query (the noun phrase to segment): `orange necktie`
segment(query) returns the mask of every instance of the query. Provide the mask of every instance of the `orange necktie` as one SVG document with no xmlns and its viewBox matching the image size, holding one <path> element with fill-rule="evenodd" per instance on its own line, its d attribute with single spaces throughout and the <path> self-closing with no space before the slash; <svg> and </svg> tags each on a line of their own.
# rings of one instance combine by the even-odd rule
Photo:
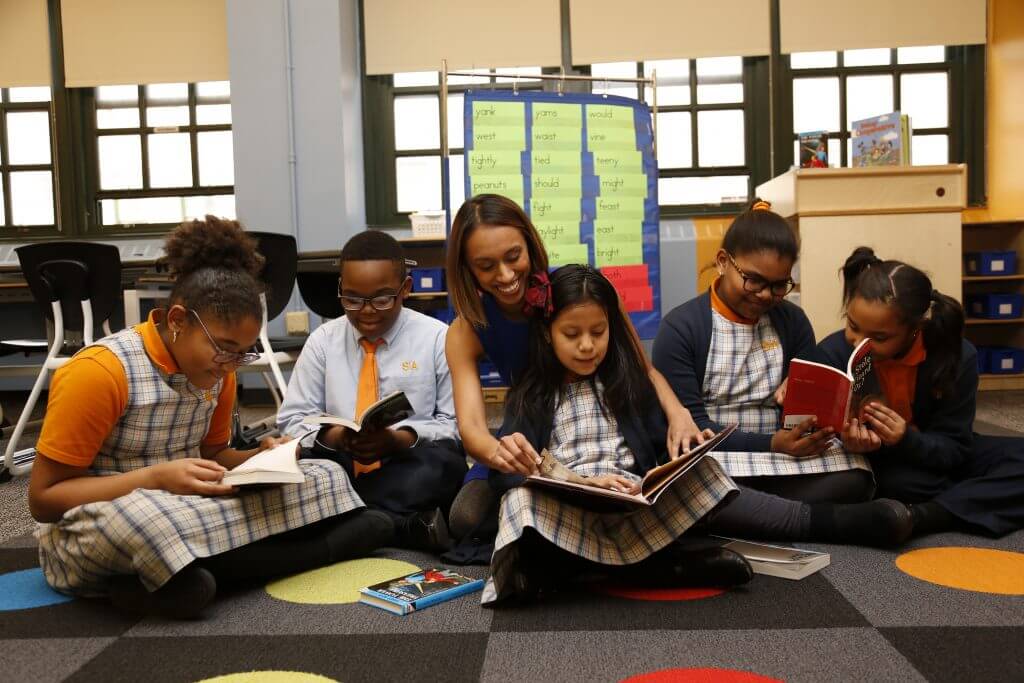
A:
<svg viewBox="0 0 1024 683">
<path fill-rule="evenodd" d="M 363 338 L 359 342 L 365 353 L 359 376 L 355 415 L 356 420 L 371 405 L 379 399 L 379 382 L 376 358 L 376 350 L 384 340 L 379 338 L 375 343 Z M 381 468 L 380 459 L 365 465 L 353 459 L 353 469 L 355 477 Z"/>
</svg>

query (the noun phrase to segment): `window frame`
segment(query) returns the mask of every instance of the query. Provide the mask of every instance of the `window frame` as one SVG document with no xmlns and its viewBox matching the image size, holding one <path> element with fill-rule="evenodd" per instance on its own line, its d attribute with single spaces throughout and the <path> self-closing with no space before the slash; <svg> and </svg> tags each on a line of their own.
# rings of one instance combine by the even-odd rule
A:
<svg viewBox="0 0 1024 683">
<path fill-rule="evenodd" d="M 35 237 L 52 237 L 60 234 L 57 221 L 58 211 L 58 190 L 55 135 L 54 134 L 54 109 L 52 88 L 50 99 L 46 101 L 10 102 L 10 87 L 0 88 L 0 200 L 4 209 L 3 220 L 0 224 L 0 240 L 16 240 Z M 30 225 L 16 225 L 12 222 L 13 218 L 12 195 L 10 177 L 11 172 L 31 172 L 40 171 L 50 172 L 54 222 L 50 224 Z M 13 112 L 46 112 L 48 120 L 50 153 L 50 160 L 48 164 L 9 164 L 9 150 L 7 126 L 7 114 Z"/>
<path fill-rule="evenodd" d="M 828 132 L 828 140 L 840 140 L 840 160 L 829 160 L 844 168 L 848 164 L 847 145 L 850 135 L 847 119 L 847 79 L 851 77 L 878 75 L 892 76 L 894 111 L 901 110 L 901 77 L 907 74 L 943 72 L 947 74 L 948 118 L 947 127 L 914 128 L 913 135 L 943 134 L 948 136 L 948 164 L 966 163 L 968 167 L 968 206 L 974 206 L 985 201 L 984 112 L 984 71 L 985 67 L 984 46 L 945 46 L 945 59 L 940 62 L 898 64 L 898 48 L 890 48 L 890 62 L 884 65 L 846 66 L 843 50 L 836 50 L 837 66 L 793 69 L 790 54 L 783 54 L 780 60 L 782 89 L 777 134 L 777 153 L 776 168 L 790 168 L 795 162 L 793 148 L 798 136 L 793 129 L 793 81 L 804 78 L 839 78 L 839 132 Z"/>
<path fill-rule="evenodd" d="M 189 123 L 175 126 L 147 126 L 146 110 L 152 106 L 145 99 L 145 84 L 130 84 L 137 88 L 140 126 L 136 127 L 114 128 L 98 128 L 96 115 L 102 107 L 97 103 L 96 88 L 79 89 L 84 147 L 83 152 L 83 180 L 86 206 L 84 232 L 104 236 L 149 236 L 165 234 L 181 222 L 102 225 L 101 216 L 101 201 L 107 199 L 124 199 L 234 195 L 234 185 L 204 186 L 199 184 L 198 133 L 231 131 L 234 123 L 220 124 L 198 124 L 196 106 L 208 103 L 198 99 L 196 92 L 197 83 L 191 81 L 188 86 L 187 106 L 189 111 Z M 100 181 L 99 141 L 102 137 L 114 135 L 140 135 L 143 188 L 101 190 Z M 149 135 L 164 133 L 189 133 L 192 185 L 162 188 L 149 187 L 149 171 L 148 142 Z"/>
</svg>

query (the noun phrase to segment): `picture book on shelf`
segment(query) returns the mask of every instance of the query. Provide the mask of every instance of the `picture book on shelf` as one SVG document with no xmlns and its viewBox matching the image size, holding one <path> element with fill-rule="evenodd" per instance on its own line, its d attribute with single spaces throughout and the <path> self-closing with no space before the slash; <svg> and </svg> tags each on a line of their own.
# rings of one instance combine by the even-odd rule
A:
<svg viewBox="0 0 1024 683">
<path fill-rule="evenodd" d="M 308 424 L 331 425 L 339 425 L 357 432 L 364 430 L 374 431 L 385 428 L 404 420 L 413 415 L 414 411 L 403 391 L 397 391 L 383 397 L 371 405 L 357 418 L 353 420 L 336 416 L 311 416 L 304 419 L 303 423 Z"/>
<path fill-rule="evenodd" d="M 800 580 L 830 565 L 830 555 L 826 553 L 796 548 L 772 545 L 724 537 L 715 537 L 725 542 L 721 546 L 744 556 L 754 573 L 769 576 L 792 580 Z"/>
<path fill-rule="evenodd" d="M 399 615 L 403 615 L 470 593 L 481 590 L 484 584 L 484 580 L 470 578 L 447 569 L 430 568 L 363 588 L 360 592 L 360 602 L 392 612 Z"/>
<path fill-rule="evenodd" d="M 833 427 L 837 435 L 842 431 L 843 425 L 851 415 L 863 420 L 863 408 L 871 401 L 886 402 L 879 380 L 873 369 L 870 338 L 865 338 L 852 352 L 845 372 L 824 364 L 798 359 L 791 360 L 783 413 L 783 426 L 788 429 L 798 425 L 809 417 L 817 417 L 817 428 Z"/>
<path fill-rule="evenodd" d="M 855 121 L 851 123 L 852 167 L 900 165 L 910 165 L 911 136 L 912 132 L 909 117 L 898 112 L 899 111 Z"/>
<path fill-rule="evenodd" d="M 799 164 L 801 168 L 828 168 L 828 138 L 827 131 L 813 131 L 798 134 L 799 154 Z"/>
<path fill-rule="evenodd" d="M 648 471 L 640 482 L 640 491 L 635 495 L 591 485 L 586 477 L 582 477 L 560 463 L 545 449 L 541 454 L 540 474 L 528 476 L 524 485 L 557 490 L 562 496 L 567 496 L 587 507 L 604 503 L 612 503 L 614 507 L 652 506 L 664 490 L 722 443 L 736 428 L 735 424 L 728 426 L 716 435 L 677 458 Z"/>
<path fill-rule="evenodd" d="M 224 474 L 221 483 L 234 486 L 253 485 L 299 483 L 305 482 L 305 476 L 298 465 L 296 454 L 297 441 L 290 441 L 257 453 Z"/>
</svg>

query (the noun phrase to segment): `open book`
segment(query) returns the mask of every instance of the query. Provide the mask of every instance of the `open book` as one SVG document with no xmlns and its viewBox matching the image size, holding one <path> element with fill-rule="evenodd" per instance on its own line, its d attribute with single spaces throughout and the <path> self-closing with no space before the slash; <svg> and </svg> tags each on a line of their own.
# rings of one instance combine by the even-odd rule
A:
<svg viewBox="0 0 1024 683">
<path fill-rule="evenodd" d="M 413 415 L 414 411 L 404 392 L 398 391 L 385 396 L 370 406 L 357 418 L 353 420 L 335 416 L 309 416 L 302 421 L 306 424 L 335 425 L 343 426 L 356 432 L 363 430 L 374 431 L 391 426 Z"/>
<path fill-rule="evenodd" d="M 596 502 L 607 500 L 630 506 L 652 506 L 668 487 L 724 441 L 738 427 L 734 424 L 726 427 L 721 432 L 677 458 L 648 471 L 640 482 L 640 493 L 630 494 L 594 486 L 588 483 L 587 478 L 573 472 L 557 461 L 545 449 L 542 453 L 543 461 L 539 467 L 540 474 L 527 477 L 524 485 L 556 489 L 564 493 L 570 493 L 575 497 L 592 498 Z"/>
<path fill-rule="evenodd" d="M 247 460 L 224 474 L 222 483 L 234 486 L 261 484 L 301 483 L 305 481 L 305 476 L 299 467 L 296 456 L 297 441 L 289 441 L 273 448 L 262 451 L 252 456 Z"/>
<path fill-rule="evenodd" d="M 817 428 L 833 427 L 837 434 L 841 432 L 844 424 L 849 417 L 855 416 L 862 420 L 864 406 L 873 401 L 884 403 L 884 396 L 877 375 L 873 372 L 871 339 L 865 338 L 854 350 L 849 360 L 846 372 L 823 364 L 797 359 L 791 360 L 783 414 L 783 425 L 786 429 L 795 427 L 811 416 L 817 416 Z"/>
<path fill-rule="evenodd" d="M 830 565 L 830 554 L 803 549 L 771 545 L 723 537 L 716 537 L 723 541 L 722 546 L 743 555 L 750 565 L 754 573 L 792 580 L 800 580 Z"/>
</svg>

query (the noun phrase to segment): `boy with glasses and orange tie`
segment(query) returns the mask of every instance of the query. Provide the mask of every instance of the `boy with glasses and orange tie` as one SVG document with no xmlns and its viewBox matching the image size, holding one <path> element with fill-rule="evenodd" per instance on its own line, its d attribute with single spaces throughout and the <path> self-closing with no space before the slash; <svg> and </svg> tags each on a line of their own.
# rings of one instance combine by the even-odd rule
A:
<svg viewBox="0 0 1024 683">
<path fill-rule="evenodd" d="M 301 422 L 307 417 L 326 414 L 355 419 L 379 398 L 403 390 L 414 410 L 413 416 L 386 429 L 355 432 L 337 425 L 324 426 L 304 442 L 304 455 L 335 460 L 347 470 L 359 495 L 369 507 L 389 513 L 395 524 L 394 545 L 439 552 L 447 549 L 449 542 L 445 518 L 467 469 L 456 426 L 450 375 L 444 353 L 445 323 L 402 306 L 411 288 L 401 244 L 384 232 L 369 230 L 352 238 L 340 252 L 339 298 L 346 316 L 322 325 L 310 336 L 295 366 L 277 421 L 283 435 L 300 438 L 309 435 L 311 428 Z"/>
</svg>

